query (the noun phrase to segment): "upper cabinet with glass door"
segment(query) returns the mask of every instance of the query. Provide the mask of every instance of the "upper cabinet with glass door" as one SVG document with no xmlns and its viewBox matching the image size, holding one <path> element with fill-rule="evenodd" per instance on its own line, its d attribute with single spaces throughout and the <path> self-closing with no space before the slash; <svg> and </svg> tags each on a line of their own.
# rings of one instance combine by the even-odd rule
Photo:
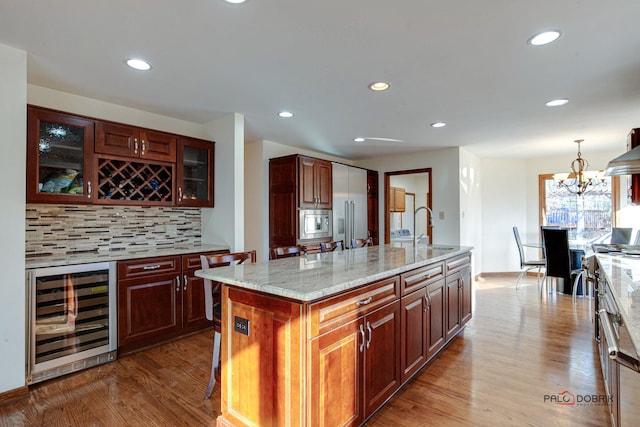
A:
<svg viewBox="0 0 640 427">
<path fill-rule="evenodd" d="M 177 156 L 177 191 L 176 204 L 180 206 L 205 207 L 213 207 L 214 203 L 213 187 L 214 181 L 213 171 L 214 169 L 214 142 L 182 137 L 178 139 Z"/>
<path fill-rule="evenodd" d="M 91 203 L 93 195 L 91 182 L 94 136 L 94 121 L 87 119 L 38 107 L 28 106 L 27 131 L 27 202 L 34 203 L 42 202 L 51 203 Z"/>
</svg>

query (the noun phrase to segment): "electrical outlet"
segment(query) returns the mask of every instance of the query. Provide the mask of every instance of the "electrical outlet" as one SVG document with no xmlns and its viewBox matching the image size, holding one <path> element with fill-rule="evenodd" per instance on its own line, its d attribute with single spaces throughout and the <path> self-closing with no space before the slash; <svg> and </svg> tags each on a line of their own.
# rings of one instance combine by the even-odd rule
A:
<svg viewBox="0 0 640 427">
<path fill-rule="evenodd" d="M 443 211 L 439 211 L 439 220 L 444 220 L 445 218 L 445 212 Z"/>
<path fill-rule="evenodd" d="M 166 228 L 166 233 L 172 235 L 178 234 L 177 233 L 177 225 L 173 224 L 169 224 Z"/>
</svg>

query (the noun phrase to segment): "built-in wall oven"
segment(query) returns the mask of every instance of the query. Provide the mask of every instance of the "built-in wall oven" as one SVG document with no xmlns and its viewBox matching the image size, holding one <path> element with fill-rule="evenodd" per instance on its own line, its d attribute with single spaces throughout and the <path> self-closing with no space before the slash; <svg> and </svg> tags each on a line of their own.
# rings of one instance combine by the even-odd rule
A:
<svg viewBox="0 0 640 427">
<path fill-rule="evenodd" d="M 301 209 L 299 212 L 299 240 L 317 239 L 326 238 L 331 239 L 333 232 L 333 226 L 332 228 L 333 216 L 331 210 L 311 209 Z"/>
<path fill-rule="evenodd" d="M 35 383 L 100 364 L 115 360 L 117 347 L 116 300 L 116 262 L 102 262 L 76 265 L 32 269 L 27 271 L 27 328 L 29 336 L 27 343 L 27 384 Z"/>
</svg>

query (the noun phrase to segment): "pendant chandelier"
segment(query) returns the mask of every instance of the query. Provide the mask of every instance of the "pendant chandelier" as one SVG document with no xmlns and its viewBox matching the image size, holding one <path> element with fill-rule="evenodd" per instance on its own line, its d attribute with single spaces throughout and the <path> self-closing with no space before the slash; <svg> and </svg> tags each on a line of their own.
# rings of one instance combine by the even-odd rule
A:
<svg viewBox="0 0 640 427">
<path fill-rule="evenodd" d="M 559 188 L 564 188 L 570 192 L 579 196 L 583 194 L 587 191 L 605 182 L 604 171 L 588 171 L 589 162 L 581 156 L 580 145 L 584 140 L 580 139 L 575 141 L 578 145 L 577 158 L 571 162 L 571 168 L 572 172 L 568 173 L 562 173 L 554 174 L 554 179 L 557 183 Z"/>
</svg>

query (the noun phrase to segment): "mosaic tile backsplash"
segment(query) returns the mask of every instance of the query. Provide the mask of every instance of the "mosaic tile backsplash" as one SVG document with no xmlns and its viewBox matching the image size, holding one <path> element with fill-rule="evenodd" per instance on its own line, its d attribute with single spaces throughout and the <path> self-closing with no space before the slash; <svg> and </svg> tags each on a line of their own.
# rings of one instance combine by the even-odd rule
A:
<svg viewBox="0 0 640 427">
<path fill-rule="evenodd" d="M 200 209 L 195 208 L 120 206 L 88 206 L 33 204 L 26 204 L 26 256 L 32 256 L 126 249 L 141 247 L 163 247 L 171 245 L 194 244 L 201 244 L 201 222 Z"/>
</svg>

